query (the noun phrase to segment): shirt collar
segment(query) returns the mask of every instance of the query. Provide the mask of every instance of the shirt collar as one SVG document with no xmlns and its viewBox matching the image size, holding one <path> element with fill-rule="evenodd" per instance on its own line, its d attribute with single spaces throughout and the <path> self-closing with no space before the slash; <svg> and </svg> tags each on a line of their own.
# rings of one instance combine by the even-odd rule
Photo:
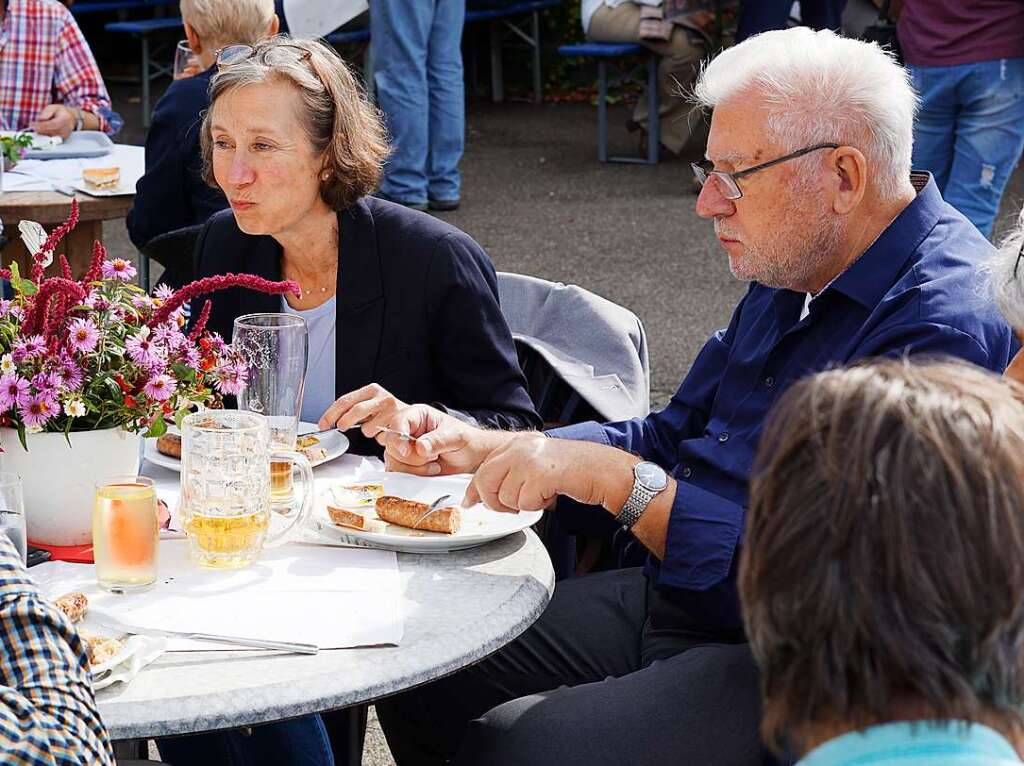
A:
<svg viewBox="0 0 1024 766">
<path fill-rule="evenodd" d="M 849 766 L 880 761 L 897 753 L 907 756 L 920 755 L 921 761 L 908 759 L 908 763 L 936 763 L 942 760 L 936 757 L 945 754 L 976 754 L 1020 764 L 1020 759 L 1009 742 L 995 730 L 983 725 L 960 720 L 943 721 L 907 721 L 873 726 L 837 737 L 814 749 L 798 762 L 797 766 Z"/>
<path fill-rule="evenodd" d="M 903 266 L 938 221 L 943 210 L 944 202 L 930 173 L 913 171 L 910 179 L 918 193 L 864 253 L 826 287 L 819 295 L 829 291 L 835 291 L 843 294 L 870 310 L 874 308 L 892 286 Z"/>
</svg>

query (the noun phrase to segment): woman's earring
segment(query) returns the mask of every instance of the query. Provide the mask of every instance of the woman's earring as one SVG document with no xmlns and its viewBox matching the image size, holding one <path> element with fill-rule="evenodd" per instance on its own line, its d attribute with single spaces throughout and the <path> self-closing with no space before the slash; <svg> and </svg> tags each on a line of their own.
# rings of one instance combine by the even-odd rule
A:
<svg viewBox="0 0 1024 766">
<path fill-rule="evenodd" d="M 331 176 L 331 172 L 328 170 L 326 170 L 321 173 L 321 180 L 325 182 L 329 180 Z"/>
</svg>

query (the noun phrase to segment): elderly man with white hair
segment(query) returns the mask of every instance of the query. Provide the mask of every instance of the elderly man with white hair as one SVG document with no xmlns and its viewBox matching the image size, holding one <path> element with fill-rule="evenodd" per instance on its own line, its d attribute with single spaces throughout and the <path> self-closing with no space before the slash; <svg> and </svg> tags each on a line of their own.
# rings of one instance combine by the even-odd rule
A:
<svg viewBox="0 0 1024 766">
<path fill-rule="evenodd" d="M 1001 372 L 1017 346 L 1008 327 L 999 317 L 976 266 L 994 250 L 969 221 L 943 201 L 929 175 L 910 172 L 915 97 L 906 72 L 875 45 L 799 27 L 753 37 L 712 60 L 696 84 L 697 101 L 713 111 L 706 160 L 694 167 L 702 188 L 696 211 L 712 220 L 734 276 L 752 283 L 728 325 L 710 338 L 667 408 L 641 419 L 609 424 L 586 423 L 549 432 L 512 434 L 476 429 L 422 404 L 399 411 L 388 425 L 419 437 L 413 444 L 382 436 L 390 467 L 420 474 L 475 471 L 466 499 L 502 511 L 558 507 L 554 513 L 580 513 L 580 504 L 600 507 L 650 550 L 647 567 L 601 573 L 560 582 L 546 613 L 519 639 L 475 667 L 378 705 L 378 712 L 398 763 L 515 764 L 761 764 L 768 758 L 759 741 L 759 681 L 746 644 L 734 586 L 751 466 L 767 412 L 783 391 L 810 373 L 866 357 L 944 354 Z"/>
</svg>

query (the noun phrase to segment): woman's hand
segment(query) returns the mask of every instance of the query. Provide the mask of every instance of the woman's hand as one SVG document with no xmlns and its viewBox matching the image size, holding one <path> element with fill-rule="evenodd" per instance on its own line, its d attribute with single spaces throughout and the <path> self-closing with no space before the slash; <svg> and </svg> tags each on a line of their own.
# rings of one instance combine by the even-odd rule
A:
<svg viewBox="0 0 1024 766">
<path fill-rule="evenodd" d="M 390 420 L 398 410 L 404 409 L 407 405 L 378 384 L 370 384 L 338 398 L 321 417 L 318 424 L 320 431 L 333 427 L 343 431 L 360 426 L 363 434 L 369 438 L 375 438 L 381 433 L 380 429 L 388 426 Z"/>
</svg>

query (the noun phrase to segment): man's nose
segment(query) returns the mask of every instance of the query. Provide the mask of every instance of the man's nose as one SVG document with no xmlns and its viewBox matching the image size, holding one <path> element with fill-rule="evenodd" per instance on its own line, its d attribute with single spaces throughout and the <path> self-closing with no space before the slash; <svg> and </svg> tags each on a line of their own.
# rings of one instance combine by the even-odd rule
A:
<svg viewBox="0 0 1024 766">
<path fill-rule="evenodd" d="M 709 177 L 702 187 L 696 203 L 696 213 L 703 218 L 712 218 L 730 215 L 735 212 L 735 206 L 732 200 L 727 199 L 722 193 L 719 184 L 714 177 Z"/>
</svg>

